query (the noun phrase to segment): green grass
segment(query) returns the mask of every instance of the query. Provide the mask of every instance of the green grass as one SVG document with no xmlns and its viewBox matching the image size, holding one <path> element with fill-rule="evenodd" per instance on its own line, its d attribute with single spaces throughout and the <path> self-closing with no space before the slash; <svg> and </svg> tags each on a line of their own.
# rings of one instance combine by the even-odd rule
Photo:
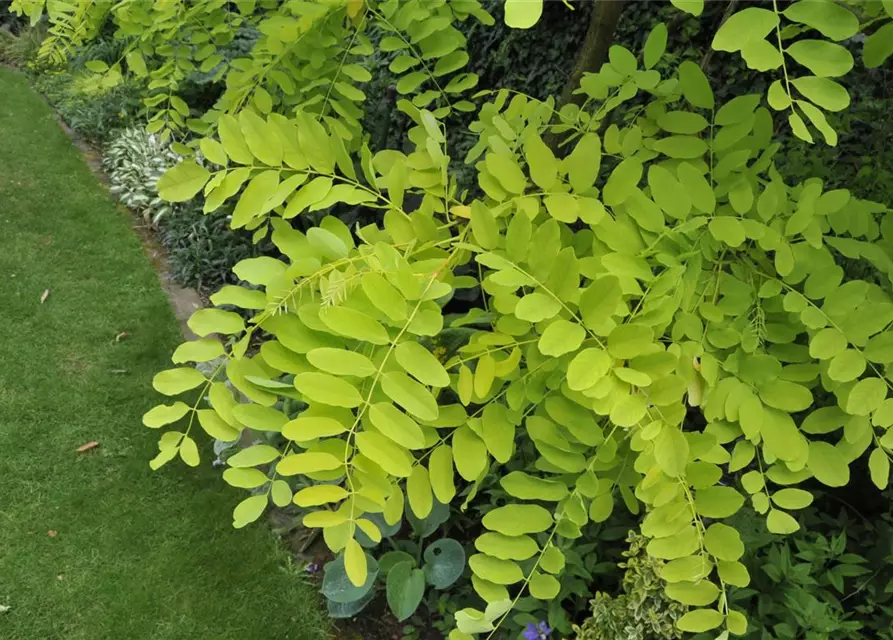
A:
<svg viewBox="0 0 893 640">
<path fill-rule="evenodd" d="M 263 524 L 236 531 L 231 526 L 231 510 L 241 497 L 222 483 L 206 452 L 202 468 L 193 471 L 176 462 L 153 473 L 146 463 L 156 452 L 157 434 L 141 426 L 140 416 L 159 399 L 149 384 L 154 373 L 170 366 L 168 356 L 178 341 L 177 324 L 126 215 L 115 207 L 57 124 L 50 110 L 19 75 L 0 68 L 0 317 L 4 333 L 0 339 L 0 608 L 0 639 L 17 640 L 321 639 L 327 637 L 328 622 L 312 586 L 301 581 L 297 571 L 284 569 L 286 556 Z M 86 454 L 75 453 L 79 445 L 96 440 L 102 446 Z M 51 292 L 43 305 L 39 299 L 46 288 Z M 121 331 L 129 337 L 115 343 Z"/>
</svg>

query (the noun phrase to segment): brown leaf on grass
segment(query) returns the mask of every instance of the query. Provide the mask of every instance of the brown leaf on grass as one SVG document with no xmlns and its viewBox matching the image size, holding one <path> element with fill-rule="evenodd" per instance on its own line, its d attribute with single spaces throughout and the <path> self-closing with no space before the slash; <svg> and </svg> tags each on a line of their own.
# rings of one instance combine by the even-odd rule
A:
<svg viewBox="0 0 893 640">
<path fill-rule="evenodd" d="M 128 332 L 122 332 L 118 334 L 117 334 L 115 338 L 115 343 L 119 343 L 120 342 L 124 339 L 130 336 Z"/>
<path fill-rule="evenodd" d="M 52 530 L 52 529 L 48 531 L 47 535 L 51 538 L 55 538 L 58 536 L 58 532 L 56 530 Z"/>
<path fill-rule="evenodd" d="M 95 441 L 91 441 L 84 444 L 77 448 L 77 453 L 83 453 L 89 451 L 99 446 L 99 442 Z"/>
<path fill-rule="evenodd" d="M 43 304 L 47 299 L 49 297 L 50 291 L 49 289 L 46 289 L 43 293 L 40 298 L 40 303 Z"/>
</svg>

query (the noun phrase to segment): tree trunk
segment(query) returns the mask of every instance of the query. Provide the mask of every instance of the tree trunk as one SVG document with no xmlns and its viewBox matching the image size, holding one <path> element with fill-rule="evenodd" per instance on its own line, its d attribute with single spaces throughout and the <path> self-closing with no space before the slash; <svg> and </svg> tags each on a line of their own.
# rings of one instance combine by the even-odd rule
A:
<svg viewBox="0 0 893 640">
<path fill-rule="evenodd" d="M 584 100 L 582 95 L 572 93 L 578 88 L 584 73 L 598 71 L 602 65 L 607 59 L 608 53 L 619 18 L 625 4 L 625 0 L 595 0 L 595 5 L 592 10 L 589 27 L 579 51 L 572 71 L 566 83 L 557 107 L 571 103 L 581 104 Z"/>
</svg>

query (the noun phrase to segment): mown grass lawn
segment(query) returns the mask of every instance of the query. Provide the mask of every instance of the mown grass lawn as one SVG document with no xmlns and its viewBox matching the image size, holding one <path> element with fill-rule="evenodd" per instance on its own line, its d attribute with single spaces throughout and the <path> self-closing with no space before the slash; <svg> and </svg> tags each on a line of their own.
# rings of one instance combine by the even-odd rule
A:
<svg viewBox="0 0 893 640">
<path fill-rule="evenodd" d="M 157 434 L 140 425 L 141 414 L 159 400 L 149 384 L 154 373 L 169 366 L 169 354 L 179 339 L 176 321 L 125 214 L 117 209 L 58 126 L 51 111 L 22 76 L 0 68 L 0 380 L 0 612 L 0 639 L 17 640 L 323 639 L 329 626 L 313 587 L 301 581 L 297 571 L 284 569 L 285 559 L 271 533 L 261 524 L 238 531 L 231 528 L 231 510 L 240 497 L 225 487 L 206 454 L 201 470 L 190 470 L 175 462 L 155 473 L 146 464 L 156 451 Z M 78 446 L 96 440 L 100 447 L 79 455 Z"/>
</svg>

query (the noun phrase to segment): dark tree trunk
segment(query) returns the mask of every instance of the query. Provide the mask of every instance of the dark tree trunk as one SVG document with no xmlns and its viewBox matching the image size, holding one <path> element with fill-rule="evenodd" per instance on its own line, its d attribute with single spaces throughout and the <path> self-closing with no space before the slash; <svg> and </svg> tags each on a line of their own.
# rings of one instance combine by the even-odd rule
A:
<svg viewBox="0 0 893 640">
<path fill-rule="evenodd" d="M 583 42 L 580 48 L 572 71 L 564 87 L 558 106 L 571 103 L 581 104 L 584 96 L 572 93 L 578 88 L 584 73 L 597 71 L 607 59 L 609 47 L 612 43 L 615 30 L 625 4 L 625 0 L 594 0 L 595 4 L 592 11 L 589 26 Z"/>
</svg>

